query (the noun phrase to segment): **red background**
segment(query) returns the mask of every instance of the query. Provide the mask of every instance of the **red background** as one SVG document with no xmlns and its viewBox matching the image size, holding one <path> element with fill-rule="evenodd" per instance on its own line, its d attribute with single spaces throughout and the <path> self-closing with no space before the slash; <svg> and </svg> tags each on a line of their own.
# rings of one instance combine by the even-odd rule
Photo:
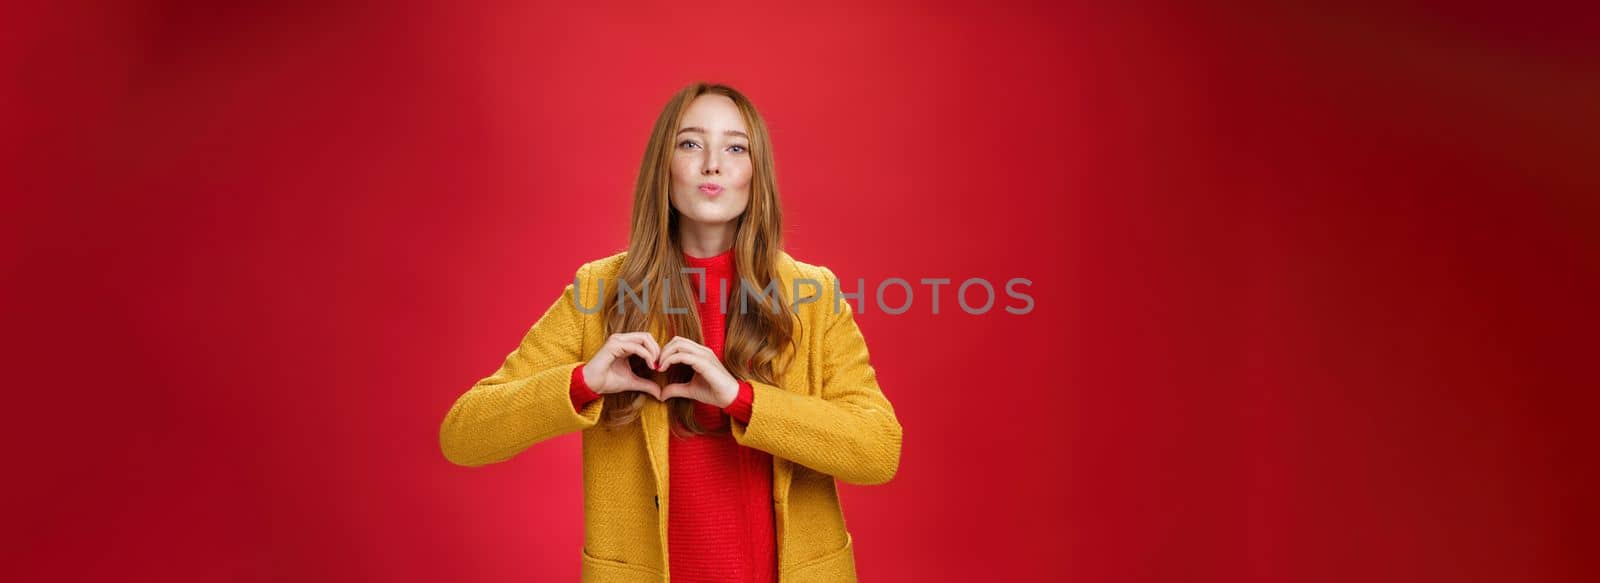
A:
<svg viewBox="0 0 1600 583">
<path fill-rule="evenodd" d="M 901 471 L 887 486 L 842 488 L 864 581 L 1568 581 L 1593 580 L 1595 326 L 1600 288 L 1598 20 L 1563 6 L 1474 7 L 1445 2 L 1269 3 L 1200 9 L 1181 3 L 848 3 L 759 9 L 747 3 L 491 5 L 175 1 L 13 5 L 5 10 L 4 301 L 8 458 L 6 567 L 24 578 L 387 581 L 575 580 L 582 533 L 578 435 L 541 443 L 508 463 L 473 470 L 449 465 L 438 451 L 437 428 L 453 399 L 496 367 L 584 262 L 624 248 L 631 182 L 652 120 L 672 91 L 697 78 L 732 83 L 755 100 L 772 127 L 792 254 L 853 278 L 1031 278 L 1036 307 L 1028 316 L 962 314 L 946 287 L 936 316 L 921 293 L 907 315 L 859 314 L 882 384 L 906 429 Z"/>
</svg>

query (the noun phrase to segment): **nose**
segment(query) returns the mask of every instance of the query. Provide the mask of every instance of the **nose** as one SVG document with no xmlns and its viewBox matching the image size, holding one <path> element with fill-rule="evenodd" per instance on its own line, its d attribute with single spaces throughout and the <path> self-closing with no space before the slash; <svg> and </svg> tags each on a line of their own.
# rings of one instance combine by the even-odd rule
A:
<svg viewBox="0 0 1600 583">
<path fill-rule="evenodd" d="M 708 152 L 706 158 L 702 171 L 702 175 L 720 175 L 720 163 L 716 154 Z"/>
</svg>

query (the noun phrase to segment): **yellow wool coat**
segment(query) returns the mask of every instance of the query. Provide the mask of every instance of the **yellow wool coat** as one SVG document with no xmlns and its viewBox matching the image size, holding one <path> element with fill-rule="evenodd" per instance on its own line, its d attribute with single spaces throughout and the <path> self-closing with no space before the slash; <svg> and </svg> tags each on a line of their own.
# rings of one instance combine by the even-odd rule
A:
<svg viewBox="0 0 1600 583">
<path fill-rule="evenodd" d="M 538 442 L 575 431 L 582 431 L 585 534 L 581 557 L 584 582 L 669 581 L 667 542 L 669 420 L 666 406 L 650 398 L 637 422 L 611 429 L 599 423 L 605 399 L 593 400 L 580 411 L 574 410 L 568 393 L 571 372 L 598 351 L 605 339 L 600 313 L 586 314 L 574 302 L 575 295 L 590 312 L 599 303 L 600 279 L 613 301 L 624 252 L 584 264 L 558 300 L 540 317 L 495 373 L 477 382 L 452 405 L 439 429 L 442 454 L 452 463 L 471 467 L 508 460 Z M 774 384 L 754 382 L 753 410 L 748 425 L 730 417 L 731 432 L 736 442 L 774 455 L 772 491 L 781 582 L 855 581 L 853 539 L 844 522 L 835 481 L 865 485 L 885 484 L 898 472 L 903 431 L 894 410 L 880 389 L 849 300 L 836 299 L 835 275 L 827 267 L 805 264 L 782 252 L 779 260 L 780 294 L 791 306 L 799 279 L 795 357 L 779 370 Z"/>
</svg>

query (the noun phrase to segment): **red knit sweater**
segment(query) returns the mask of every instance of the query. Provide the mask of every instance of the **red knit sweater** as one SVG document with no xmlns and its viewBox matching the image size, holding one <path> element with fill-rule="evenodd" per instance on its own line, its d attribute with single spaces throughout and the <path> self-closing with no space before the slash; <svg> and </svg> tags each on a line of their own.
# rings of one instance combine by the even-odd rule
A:
<svg viewBox="0 0 1600 583">
<path fill-rule="evenodd" d="M 771 582 L 777 579 L 776 543 L 772 496 L 772 455 L 737 443 L 729 432 L 727 414 L 748 424 L 753 406 L 753 386 L 741 379 L 738 396 L 725 410 L 696 401 L 694 414 L 703 428 L 713 433 L 689 438 L 669 437 L 669 488 L 668 537 L 671 577 L 675 582 Z M 725 289 L 729 299 L 737 298 L 738 282 L 731 249 L 717 256 L 702 259 L 684 255 L 687 265 L 706 269 L 706 298 L 698 306 L 705 346 L 722 355 L 726 321 L 718 291 Z M 573 373 L 570 391 L 575 409 L 600 396 L 584 384 L 580 366 Z M 701 279 L 691 273 L 690 284 L 697 291 Z"/>
</svg>

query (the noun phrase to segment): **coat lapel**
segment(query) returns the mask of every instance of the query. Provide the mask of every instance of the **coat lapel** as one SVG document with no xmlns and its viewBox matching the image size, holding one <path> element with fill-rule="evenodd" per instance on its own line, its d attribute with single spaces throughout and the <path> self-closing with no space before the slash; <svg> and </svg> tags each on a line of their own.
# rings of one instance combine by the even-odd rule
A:
<svg viewBox="0 0 1600 583">
<path fill-rule="evenodd" d="M 793 294 L 796 290 L 796 280 L 801 278 L 798 267 L 792 257 L 787 252 L 780 252 L 777 269 L 781 287 L 780 293 L 787 304 L 794 306 Z M 773 455 L 773 495 L 775 501 L 787 501 L 794 470 L 792 461 Z M 789 366 L 779 371 L 775 380 L 780 388 L 789 389 L 793 378 L 790 374 L 789 367 L 802 365 L 804 358 L 796 358 Z M 818 293 L 820 282 L 816 285 L 803 283 L 798 290 L 802 299 L 813 297 Z M 796 342 L 802 341 L 796 337 Z"/>
<path fill-rule="evenodd" d="M 651 462 L 652 470 L 656 483 L 658 499 L 666 499 L 668 479 L 668 439 L 670 431 L 668 409 L 663 402 L 646 400 L 640 416 L 641 427 L 646 441 L 647 455 Z M 661 343 L 669 338 L 664 336 L 664 328 L 657 325 L 653 330 L 653 336 Z M 664 379 L 665 374 L 654 374 L 657 381 Z"/>
</svg>

